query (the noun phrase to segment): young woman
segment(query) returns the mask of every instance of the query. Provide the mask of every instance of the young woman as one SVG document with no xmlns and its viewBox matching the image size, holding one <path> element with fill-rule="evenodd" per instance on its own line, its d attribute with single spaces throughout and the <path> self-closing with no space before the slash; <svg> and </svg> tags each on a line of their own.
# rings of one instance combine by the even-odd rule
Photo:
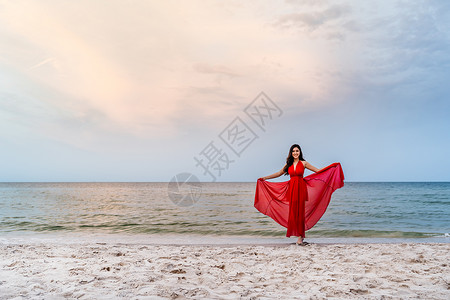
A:
<svg viewBox="0 0 450 300">
<path fill-rule="evenodd" d="M 255 207 L 262 213 L 269 216 L 281 225 L 287 228 L 286 237 L 294 236 L 298 236 L 297 245 L 309 245 L 303 240 L 305 237 L 305 231 L 313 227 L 325 212 L 331 198 L 331 194 L 337 189 L 344 185 L 344 177 L 342 169 L 339 163 L 335 163 L 320 170 L 304 160 L 300 146 L 295 144 L 290 147 L 288 156 L 286 160 L 286 165 L 279 171 L 271 175 L 263 177 L 258 179 L 255 196 Z M 276 178 L 282 175 L 290 175 L 290 180 L 285 182 L 268 182 L 267 179 Z M 303 178 L 304 169 L 306 168 L 316 173 Z"/>
</svg>

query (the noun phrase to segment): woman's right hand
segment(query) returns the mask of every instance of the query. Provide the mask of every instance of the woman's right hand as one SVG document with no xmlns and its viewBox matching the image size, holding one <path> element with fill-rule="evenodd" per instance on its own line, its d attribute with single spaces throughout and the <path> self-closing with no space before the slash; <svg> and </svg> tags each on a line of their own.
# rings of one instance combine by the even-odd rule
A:
<svg viewBox="0 0 450 300">
<path fill-rule="evenodd" d="M 265 181 L 265 178 L 263 176 L 262 178 L 258 178 L 258 180 Z"/>
</svg>

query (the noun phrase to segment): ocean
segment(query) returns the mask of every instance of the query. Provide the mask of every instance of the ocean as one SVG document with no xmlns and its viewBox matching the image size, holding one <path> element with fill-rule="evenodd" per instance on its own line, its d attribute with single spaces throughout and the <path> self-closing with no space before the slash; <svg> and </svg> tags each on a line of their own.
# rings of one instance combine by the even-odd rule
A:
<svg viewBox="0 0 450 300">
<path fill-rule="evenodd" d="M 195 192 L 192 205 L 181 206 L 179 202 L 174 201 L 172 188 L 166 183 L 0 183 L 0 235 L 32 233 L 62 233 L 117 235 L 192 235 L 209 237 L 226 236 L 242 236 L 284 238 L 287 230 L 253 208 L 256 183 L 240 182 L 213 183 L 209 182 L 201 185 Z M 450 241 L 450 182 L 403 183 L 393 182 L 380 183 L 346 182 L 344 187 L 334 192 L 327 211 L 315 227 L 306 232 L 307 237 L 320 238 L 425 238 L 438 237 Z"/>
</svg>

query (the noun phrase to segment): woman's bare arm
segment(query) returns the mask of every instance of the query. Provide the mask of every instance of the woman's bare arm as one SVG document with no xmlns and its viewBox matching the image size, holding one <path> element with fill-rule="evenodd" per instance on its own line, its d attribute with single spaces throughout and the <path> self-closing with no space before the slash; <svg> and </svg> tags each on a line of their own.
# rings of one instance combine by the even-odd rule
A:
<svg viewBox="0 0 450 300">
<path fill-rule="evenodd" d="M 314 172 L 318 172 L 320 169 L 317 168 L 310 164 L 306 161 L 305 162 L 305 168 L 306 168 Z"/>
<path fill-rule="evenodd" d="M 271 179 L 279 177 L 284 174 L 284 166 L 281 170 L 273 174 L 260 178 L 258 179 L 264 180 Z"/>
</svg>

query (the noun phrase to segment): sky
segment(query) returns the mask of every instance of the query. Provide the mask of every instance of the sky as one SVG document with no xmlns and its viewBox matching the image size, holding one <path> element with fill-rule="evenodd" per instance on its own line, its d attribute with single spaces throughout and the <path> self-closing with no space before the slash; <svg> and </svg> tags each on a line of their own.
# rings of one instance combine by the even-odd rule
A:
<svg viewBox="0 0 450 300">
<path fill-rule="evenodd" d="M 300 144 L 306 160 L 319 169 L 337 161 L 341 163 L 347 181 L 449 181 L 450 113 L 450 2 L 433 0 L 380 0 L 376 1 L 324 0 L 247 1 L 191 0 L 186 1 L 46 0 L 0 0 L 0 182 L 129 181 L 169 181 L 181 173 L 192 174 L 201 181 L 252 181 L 280 170 L 284 165 L 289 148 L 294 143 Z"/>
</svg>

